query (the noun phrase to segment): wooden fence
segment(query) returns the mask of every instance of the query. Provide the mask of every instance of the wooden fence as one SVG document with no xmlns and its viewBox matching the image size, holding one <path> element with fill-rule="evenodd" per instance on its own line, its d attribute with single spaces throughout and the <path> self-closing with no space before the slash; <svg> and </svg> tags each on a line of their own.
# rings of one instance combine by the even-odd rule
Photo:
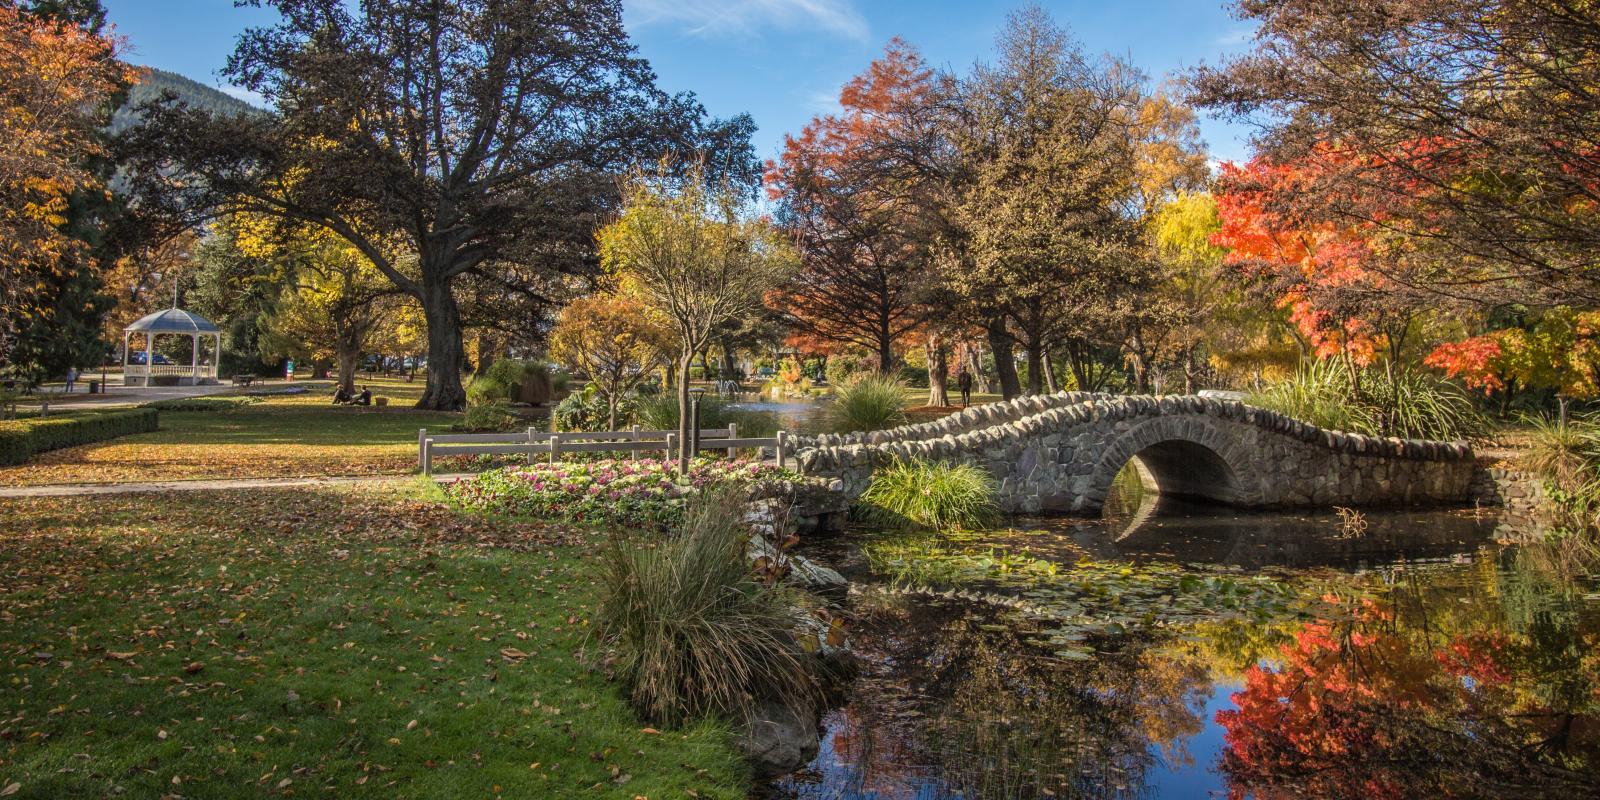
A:
<svg viewBox="0 0 1600 800">
<path fill-rule="evenodd" d="M 418 431 L 419 468 L 424 475 L 432 475 L 432 462 L 435 457 L 461 455 L 524 455 L 531 466 L 537 456 L 546 456 L 553 463 L 561 453 L 598 452 L 634 453 L 659 450 L 670 457 L 677 449 L 677 431 L 642 430 L 635 426 L 630 430 L 594 432 L 549 432 L 530 427 L 523 432 L 470 434 L 430 434 L 425 428 Z M 704 429 L 699 432 L 700 450 L 724 450 L 731 459 L 741 449 L 772 449 L 780 467 L 785 465 L 788 444 L 786 431 L 778 431 L 775 436 L 762 438 L 739 438 L 736 424 L 730 423 L 726 428 Z"/>
</svg>

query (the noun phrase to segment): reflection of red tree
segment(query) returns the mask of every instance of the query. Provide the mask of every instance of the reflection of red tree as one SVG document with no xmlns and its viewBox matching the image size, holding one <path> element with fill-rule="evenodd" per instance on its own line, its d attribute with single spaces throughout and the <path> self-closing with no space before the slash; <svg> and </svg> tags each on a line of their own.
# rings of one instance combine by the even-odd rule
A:
<svg viewBox="0 0 1600 800">
<path fill-rule="evenodd" d="M 1442 700 L 1426 681 L 1434 663 L 1412 654 L 1403 639 L 1383 631 L 1392 621 L 1392 614 L 1368 601 L 1355 605 L 1348 621 L 1307 623 L 1281 651 L 1282 667 L 1276 671 L 1258 666 L 1247 670 L 1244 690 L 1232 696 L 1239 710 L 1219 712 L 1218 720 L 1225 730 L 1224 772 L 1232 778 L 1231 796 L 1269 797 L 1274 784 L 1296 787 L 1288 796 L 1302 795 L 1395 798 L 1406 796 L 1406 780 L 1387 769 L 1406 734 L 1389 723 L 1394 717 L 1378 709 L 1417 712 Z"/>
<path fill-rule="evenodd" d="M 1422 632 L 1397 625 L 1391 611 L 1368 600 L 1349 602 L 1331 596 L 1323 598 L 1340 610 L 1335 622 L 1307 623 L 1279 653 L 1281 665 L 1275 669 L 1256 666 L 1246 671 L 1245 688 L 1232 696 L 1238 709 L 1218 713 L 1227 746 L 1220 766 L 1229 779 L 1230 797 L 1396 798 L 1422 796 L 1502 796 L 1502 789 L 1524 796 L 1563 796 L 1592 781 L 1590 766 L 1600 761 L 1600 729 L 1596 723 L 1597 659 L 1590 659 L 1572 631 L 1553 631 L 1543 640 L 1494 631 L 1454 634 L 1441 648 L 1430 645 Z"/>
</svg>

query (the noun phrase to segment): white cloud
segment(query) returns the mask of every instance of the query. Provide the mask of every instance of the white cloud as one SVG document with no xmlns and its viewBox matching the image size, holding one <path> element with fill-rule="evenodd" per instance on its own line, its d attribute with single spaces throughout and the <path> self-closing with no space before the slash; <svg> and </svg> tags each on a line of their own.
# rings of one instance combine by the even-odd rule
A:
<svg viewBox="0 0 1600 800">
<path fill-rule="evenodd" d="M 763 28 L 800 29 L 818 30 L 861 41 L 869 37 L 868 23 L 855 6 L 855 0 L 627 0 L 626 7 L 642 25 L 664 23 L 682 25 L 692 35 L 713 36 L 751 34 Z"/>
</svg>

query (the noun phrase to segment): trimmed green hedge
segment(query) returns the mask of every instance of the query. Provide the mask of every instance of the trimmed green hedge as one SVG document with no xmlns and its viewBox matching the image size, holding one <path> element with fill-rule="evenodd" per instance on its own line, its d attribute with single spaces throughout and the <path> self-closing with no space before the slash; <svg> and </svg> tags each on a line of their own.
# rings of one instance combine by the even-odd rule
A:
<svg viewBox="0 0 1600 800">
<path fill-rule="evenodd" d="M 0 421 L 0 465 L 20 464 L 40 452 L 110 439 L 132 434 L 158 430 L 158 411 L 148 407 L 77 415 L 67 415 L 7 421 Z"/>
</svg>

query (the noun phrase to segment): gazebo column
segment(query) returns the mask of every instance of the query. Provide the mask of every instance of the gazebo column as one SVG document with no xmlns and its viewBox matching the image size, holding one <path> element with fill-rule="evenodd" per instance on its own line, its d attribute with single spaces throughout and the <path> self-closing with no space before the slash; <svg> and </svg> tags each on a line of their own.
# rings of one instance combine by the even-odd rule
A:
<svg viewBox="0 0 1600 800">
<path fill-rule="evenodd" d="M 146 341 L 145 350 L 146 354 L 145 367 L 146 365 L 144 386 L 147 388 L 152 385 L 153 373 L 153 369 L 155 365 L 154 358 L 153 344 L 155 335 L 154 331 L 145 331 Z"/>
<path fill-rule="evenodd" d="M 128 370 L 129 364 L 131 332 L 125 329 L 124 336 L 123 358 L 124 378 L 124 386 L 129 386 L 129 375 Z"/>
<path fill-rule="evenodd" d="M 200 372 L 198 342 L 199 337 L 198 333 L 191 334 L 192 348 L 191 364 L 192 382 L 197 386 L 200 378 Z"/>
</svg>

